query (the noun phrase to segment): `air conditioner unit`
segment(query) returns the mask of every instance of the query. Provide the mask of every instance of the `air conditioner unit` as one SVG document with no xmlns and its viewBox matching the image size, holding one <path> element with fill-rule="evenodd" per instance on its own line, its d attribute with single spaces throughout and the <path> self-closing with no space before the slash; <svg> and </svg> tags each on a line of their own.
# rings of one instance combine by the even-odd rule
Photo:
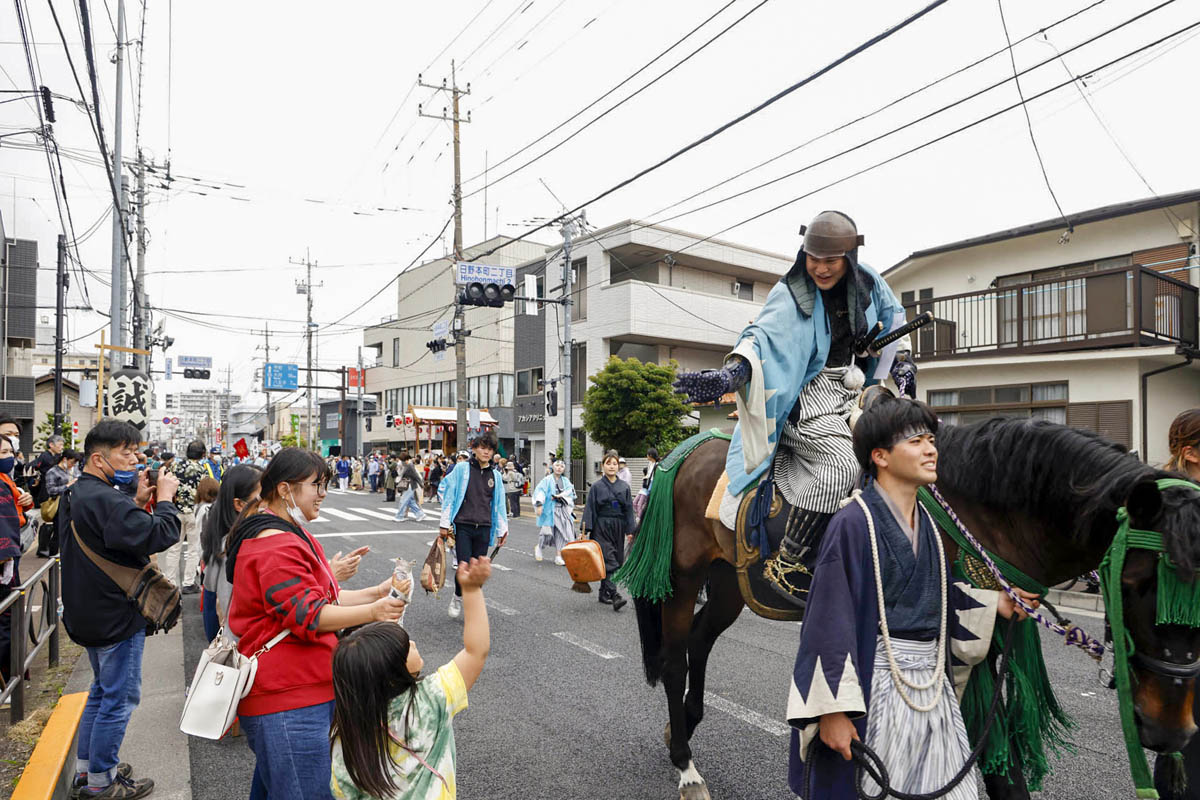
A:
<svg viewBox="0 0 1200 800">
<path fill-rule="evenodd" d="M 737 281 L 731 282 L 731 295 L 738 296 L 742 288 L 742 284 Z"/>
</svg>

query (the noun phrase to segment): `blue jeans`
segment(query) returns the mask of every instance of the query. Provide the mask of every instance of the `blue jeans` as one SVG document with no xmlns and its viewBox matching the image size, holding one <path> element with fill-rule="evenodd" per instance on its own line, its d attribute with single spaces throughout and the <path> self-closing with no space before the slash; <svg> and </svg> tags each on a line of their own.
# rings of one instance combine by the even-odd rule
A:
<svg viewBox="0 0 1200 800">
<path fill-rule="evenodd" d="M 143 629 L 125 640 L 106 647 L 87 647 L 87 653 L 94 677 L 78 730 L 77 769 L 87 764 L 89 786 L 93 788 L 106 788 L 115 778 L 115 769 L 119 761 L 118 755 L 131 714 L 140 701 L 143 657 L 145 634 Z"/>
<path fill-rule="evenodd" d="M 203 588 L 202 593 L 202 618 L 206 640 L 210 642 L 214 639 L 220 628 L 220 623 L 216 609 L 217 601 L 216 593 Z"/>
<path fill-rule="evenodd" d="M 395 520 L 400 521 L 404 520 L 407 512 L 410 508 L 419 520 L 424 517 L 424 512 L 419 505 L 416 500 L 415 490 L 411 489 L 405 490 L 398 503 L 398 509 L 396 513 Z"/>
<path fill-rule="evenodd" d="M 470 559 L 487 556 L 491 537 L 491 525 L 473 525 L 462 523 L 456 523 L 454 529 L 456 557 L 459 563 L 469 563 Z M 456 572 L 455 577 L 455 595 L 461 597 L 461 591 Z"/>
<path fill-rule="evenodd" d="M 268 714 L 239 717 L 242 729 L 257 759 L 251 794 L 252 800 L 331 800 L 331 762 L 329 736 L 333 715 L 334 703 L 330 701 L 322 704 Z"/>
</svg>

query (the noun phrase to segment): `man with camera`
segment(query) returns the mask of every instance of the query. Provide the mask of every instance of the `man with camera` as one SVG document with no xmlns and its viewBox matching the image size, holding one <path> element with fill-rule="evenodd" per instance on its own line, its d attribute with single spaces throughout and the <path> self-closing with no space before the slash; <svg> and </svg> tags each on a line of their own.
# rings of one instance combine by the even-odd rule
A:
<svg viewBox="0 0 1200 800">
<path fill-rule="evenodd" d="M 130 716 L 140 700 L 142 655 L 149 622 L 111 574 L 114 567 L 144 570 L 152 556 L 177 542 L 181 533 L 179 511 L 173 501 L 180 481 L 170 473 L 159 475 L 155 489 L 157 501 L 152 514 L 143 510 L 152 492 L 147 471 L 137 472 L 137 447 L 141 438 L 139 430 L 128 422 L 105 418 L 89 432 L 85 440 L 82 476 L 67 494 L 60 513 L 63 623 L 72 640 L 86 648 L 94 677 L 78 732 L 75 786 L 81 798 L 109 800 L 136 800 L 149 794 L 155 785 L 148 779 L 133 779 L 131 767 L 119 762 L 118 755 Z M 133 498 L 118 489 L 135 481 L 138 488 Z"/>
</svg>

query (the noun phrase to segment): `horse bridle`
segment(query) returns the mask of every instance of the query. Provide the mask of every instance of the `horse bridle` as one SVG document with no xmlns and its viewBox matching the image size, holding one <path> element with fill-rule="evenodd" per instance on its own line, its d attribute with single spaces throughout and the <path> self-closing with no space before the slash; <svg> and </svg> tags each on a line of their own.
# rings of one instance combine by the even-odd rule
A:
<svg viewBox="0 0 1200 800">
<path fill-rule="evenodd" d="M 1135 665 L 1160 676 L 1177 680 L 1185 680 L 1192 679 L 1200 675 L 1200 659 L 1185 663 L 1167 661 L 1154 658 L 1135 651 L 1130 660 Z"/>
</svg>

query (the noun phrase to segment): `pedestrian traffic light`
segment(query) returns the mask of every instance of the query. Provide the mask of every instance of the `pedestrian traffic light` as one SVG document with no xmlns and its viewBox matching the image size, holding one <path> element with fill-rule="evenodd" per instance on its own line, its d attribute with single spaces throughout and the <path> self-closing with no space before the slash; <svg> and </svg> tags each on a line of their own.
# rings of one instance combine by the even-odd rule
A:
<svg viewBox="0 0 1200 800">
<path fill-rule="evenodd" d="M 431 352 L 436 353 L 441 352 L 446 350 L 448 345 L 445 338 L 439 338 L 426 343 L 426 346 Z"/>
<path fill-rule="evenodd" d="M 394 419 L 393 415 L 389 413 L 385 415 L 385 428 L 392 428 L 394 425 Z"/>
<path fill-rule="evenodd" d="M 468 283 L 459 293 L 458 303 L 462 305 L 469 305 L 489 307 L 502 307 L 506 303 L 514 299 L 517 289 L 511 284 L 477 283 Z"/>
<path fill-rule="evenodd" d="M 546 393 L 547 403 L 547 414 L 552 417 L 557 416 L 558 398 L 557 390 L 554 388 L 549 388 Z"/>
<path fill-rule="evenodd" d="M 210 370 L 206 369 L 200 369 L 186 368 L 184 371 L 184 379 L 204 379 L 206 380 L 210 378 Z"/>
</svg>

